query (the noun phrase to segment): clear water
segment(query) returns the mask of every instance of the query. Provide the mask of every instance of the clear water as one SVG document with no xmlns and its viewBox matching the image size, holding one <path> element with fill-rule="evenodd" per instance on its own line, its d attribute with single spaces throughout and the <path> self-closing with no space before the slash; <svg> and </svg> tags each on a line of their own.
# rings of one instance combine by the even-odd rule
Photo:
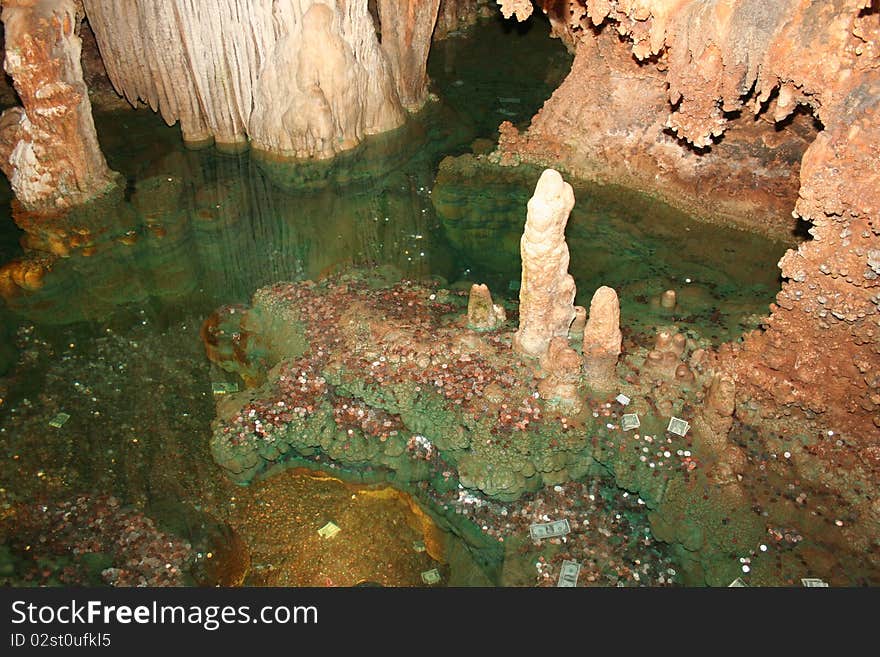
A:
<svg viewBox="0 0 880 657">
<path fill-rule="evenodd" d="M 158 509 L 168 500 L 189 502 L 196 509 L 231 495 L 206 448 L 214 411 L 210 370 L 198 335 L 202 320 L 220 304 L 246 301 L 258 287 L 275 281 L 315 278 L 352 264 L 393 264 L 412 277 L 438 276 L 451 285 L 485 279 L 496 294 L 516 298 L 518 242 L 536 172 L 488 173 L 464 184 L 433 189 L 440 159 L 484 147 L 474 140 L 493 140 L 500 120 L 525 124 L 563 78 L 571 59 L 559 42 L 548 40 L 546 24 L 523 29 L 498 20 L 483 23 L 468 37 L 451 39 L 435 47 L 429 68 L 439 98 L 402 130 L 379 138 L 327 169 L 269 170 L 249 157 L 183 149 L 177 130 L 145 110 L 95 116 L 99 137 L 111 167 L 126 177 L 125 204 L 87 218 L 92 247 L 53 261 L 40 289 L 11 294 L 0 307 L 0 461 L 3 503 L 100 489 Z M 786 247 L 740 233 L 699 224 L 654 201 L 618 190 L 594 190 L 580 185 L 568 233 L 581 304 L 599 284 L 616 286 L 624 302 L 623 323 L 635 333 L 671 320 L 651 300 L 670 285 L 680 291 L 679 317 L 713 341 L 728 340 L 750 324 L 749 314 L 764 314 L 778 286 L 776 263 Z M 21 231 L 11 222 L 9 187 L 0 182 L 0 254 L 4 261 L 21 256 Z M 62 411 L 72 416 L 60 430 L 47 427 L 50 418 Z"/>
</svg>

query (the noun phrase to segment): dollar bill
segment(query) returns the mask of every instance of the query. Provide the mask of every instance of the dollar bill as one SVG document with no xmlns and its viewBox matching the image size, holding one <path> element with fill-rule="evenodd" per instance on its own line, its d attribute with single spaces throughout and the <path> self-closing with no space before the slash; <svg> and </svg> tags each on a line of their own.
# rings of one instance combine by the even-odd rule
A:
<svg viewBox="0 0 880 657">
<path fill-rule="evenodd" d="M 330 521 L 318 530 L 318 534 L 323 538 L 331 538 L 338 534 L 341 530 L 341 528 L 331 521 Z"/>
<path fill-rule="evenodd" d="M 668 432 L 684 437 L 689 429 L 689 423 L 682 419 L 672 416 L 670 419 L 667 429 Z"/>
<path fill-rule="evenodd" d="M 561 567 L 557 587 L 575 587 L 578 579 L 581 568 L 581 566 L 578 562 L 570 560 L 564 560 Z"/>
<path fill-rule="evenodd" d="M 63 412 L 59 412 L 49 421 L 48 426 L 55 428 L 60 428 L 72 417 L 68 414 Z"/>
<path fill-rule="evenodd" d="M 615 398 L 616 401 L 620 404 L 624 406 L 628 405 L 631 401 L 631 399 L 627 396 L 622 393 L 619 393 Z"/>
<path fill-rule="evenodd" d="M 227 394 L 234 393 L 239 391 L 239 387 L 237 383 L 219 382 L 212 382 L 212 391 L 214 395 L 222 395 Z"/>
<path fill-rule="evenodd" d="M 426 552 L 426 546 L 423 540 L 417 540 L 412 543 L 413 550 L 418 553 L 422 553 Z"/>
<path fill-rule="evenodd" d="M 634 413 L 624 414 L 621 419 L 621 427 L 623 431 L 627 431 L 641 427 L 640 426 L 640 420 L 638 414 Z"/>
<path fill-rule="evenodd" d="M 738 577 L 727 586 L 730 587 L 736 588 L 739 587 L 750 587 L 747 583 L 739 577 Z"/>
<path fill-rule="evenodd" d="M 802 586 L 810 588 L 815 587 L 829 587 L 829 584 L 821 579 L 817 578 L 802 578 L 801 580 Z"/>
<path fill-rule="evenodd" d="M 571 530 L 567 519 L 563 519 L 546 523 L 538 523 L 530 525 L 529 529 L 530 535 L 533 540 L 538 540 L 563 536 L 569 534 Z"/>
<path fill-rule="evenodd" d="M 424 583 L 428 585 L 432 585 L 440 582 L 441 578 L 439 571 L 435 568 L 425 571 L 421 573 L 421 578 Z"/>
</svg>

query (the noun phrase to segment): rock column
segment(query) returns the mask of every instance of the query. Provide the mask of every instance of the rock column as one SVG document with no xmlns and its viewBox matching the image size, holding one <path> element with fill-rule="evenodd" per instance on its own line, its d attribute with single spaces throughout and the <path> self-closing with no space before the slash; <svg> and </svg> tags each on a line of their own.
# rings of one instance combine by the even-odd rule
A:
<svg viewBox="0 0 880 657">
<path fill-rule="evenodd" d="M 90 103 L 80 64 L 81 41 L 76 34 L 76 6 L 73 0 L 4 0 L 2 13 L 6 48 L 5 69 L 12 79 L 23 106 L 7 110 L 0 118 L 0 167 L 9 178 L 15 195 L 27 210 L 39 212 L 55 211 L 88 201 L 108 190 L 114 183 L 114 176 L 108 168 L 97 139 Z"/>
<path fill-rule="evenodd" d="M 434 29 L 438 14 L 440 0 L 378 0 L 382 40 L 381 46 L 389 61 L 400 100 L 404 107 L 411 111 L 421 108 L 427 97 L 427 81 L 426 66 Z"/>
</svg>

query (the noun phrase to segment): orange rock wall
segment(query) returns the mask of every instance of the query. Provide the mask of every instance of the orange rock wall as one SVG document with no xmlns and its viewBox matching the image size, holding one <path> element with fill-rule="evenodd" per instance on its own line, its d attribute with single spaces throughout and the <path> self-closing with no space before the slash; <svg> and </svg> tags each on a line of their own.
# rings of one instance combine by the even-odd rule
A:
<svg viewBox="0 0 880 657">
<path fill-rule="evenodd" d="M 786 229 L 785 211 L 809 221 L 812 238 L 786 254 L 779 263 L 785 280 L 764 330 L 722 349 L 722 365 L 736 375 L 739 417 L 806 418 L 808 425 L 845 434 L 871 468 L 880 462 L 871 458 L 880 442 L 880 164 L 880 51 L 880 13 L 877 3 L 864 0 L 783 0 L 771 3 L 754 0 L 591 0 L 546 3 L 555 32 L 577 51 L 572 73 L 521 136 L 510 125 L 502 126 L 501 157 L 543 161 L 557 157 L 579 175 L 634 185 L 691 209 L 702 204 L 704 211 L 770 233 Z"/>
</svg>

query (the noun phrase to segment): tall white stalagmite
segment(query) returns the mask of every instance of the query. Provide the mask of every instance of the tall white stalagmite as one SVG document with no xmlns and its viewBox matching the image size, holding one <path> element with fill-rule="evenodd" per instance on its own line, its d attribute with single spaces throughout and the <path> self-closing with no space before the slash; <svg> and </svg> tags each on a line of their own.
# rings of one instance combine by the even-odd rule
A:
<svg viewBox="0 0 880 657">
<path fill-rule="evenodd" d="M 519 329 L 514 338 L 514 348 L 520 353 L 538 358 L 546 352 L 551 339 L 556 336 L 566 337 L 575 315 L 574 302 L 576 288 L 573 278 L 568 273 L 569 253 L 564 234 L 569 214 L 575 202 L 572 188 L 556 170 L 548 169 L 542 173 L 532 197 L 528 203 L 528 214 L 521 242 L 522 274 L 520 293 L 520 318 Z"/>
</svg>

